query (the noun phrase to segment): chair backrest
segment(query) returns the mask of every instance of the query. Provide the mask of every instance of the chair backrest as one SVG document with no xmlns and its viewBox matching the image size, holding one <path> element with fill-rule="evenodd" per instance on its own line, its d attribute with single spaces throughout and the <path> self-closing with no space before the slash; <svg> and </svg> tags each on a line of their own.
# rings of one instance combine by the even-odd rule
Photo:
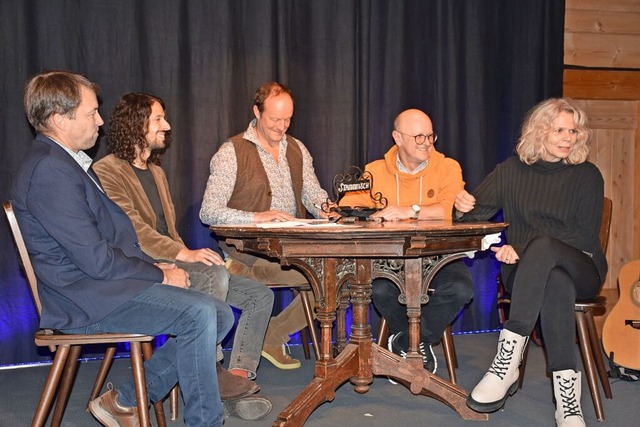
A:
<svg viewBox="0 0 640 427">
<path fill-rule="evenodd" d="M 611 199 L 605 196 L 603 203 L 603 212 L 601 225 L 599 234 L 599 238 L 603 252 L 606 253 L 608 246 L 609 239 L 613 205 Z"/>
<path fill-rule="evenodd" d="M 18 222 L 10 202 L 5 202 L 3 205 L 4 209 L 21 261 L 25 273 L 28 281 L 33 298 L 37 308 L 38 316 L 40 316 L 42 308 L 38 293 L 37 281 L 30 259 Z"/>
</svg>

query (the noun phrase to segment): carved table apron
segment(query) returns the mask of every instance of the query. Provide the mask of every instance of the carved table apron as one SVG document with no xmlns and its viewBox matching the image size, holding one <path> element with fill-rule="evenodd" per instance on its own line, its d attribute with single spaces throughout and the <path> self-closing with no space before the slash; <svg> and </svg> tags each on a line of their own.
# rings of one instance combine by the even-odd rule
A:
<svg viewBox="0 0 640 427">
<path fill-rule="evenodd" d="M 301 270 L 308 279 L 314 294 L 318 320 L 321 328 L 321 355 L 317 361 L 313 380 L 278 416 L 272 426 L 302 426 L 311 413 L 322 403 L 334 399 L 336 389 L 349 379 L 357 393 L 366 393 L 375 375 L 391 377 L 408 387 L 413 394 L 421 394 L 436 398 L 454 409 L 463 419 L 486 420 L 488 415 L 474 412 L 466 406 L 467 392 L 460 387 L 423 369 L 422 358 L 419 351 L 421 304 L 428 302 L 428 286 L 436 272 L 449 262 L 467 256 L 467 252 L 481 249 L 483 236 L 500 232 L 506 227 L 506 223 L 453 223 L 449 221 L 408 221 L 375 223 L 367 221 L 338 227 L 307 226 L 284 228 L 263 228 L 252 225 L 211 226 L 211 230 L 220 238 L 241 251 L 278 258 L 283 265 L 292 265 Z M 371 299 L 371 280 L 376 277 L 386 277 L 397 283 L 401 290 L 400 302 L 406 302 L 409 326 L 409 350 L 405 360 L 373 342 L 369 320 L 369 306 Z M 332 329 L 344 287 L 351 298 L 353 320 L 349 341 L 335 359 L 332 353 Z"/>
</svg>

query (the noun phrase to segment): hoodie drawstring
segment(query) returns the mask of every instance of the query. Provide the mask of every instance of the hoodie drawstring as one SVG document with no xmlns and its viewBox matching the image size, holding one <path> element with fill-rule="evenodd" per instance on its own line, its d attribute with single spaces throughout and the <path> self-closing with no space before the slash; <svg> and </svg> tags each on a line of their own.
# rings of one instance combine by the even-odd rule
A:
<svg viewBox="0 0 640 427">
<path fill-rule="evenodd" d="M 397 206 L 402 206 L 400 198 L 400 188 L 399 177 L 398 173 L 395 174 L 396 186 L 396 194 Z M 420 176 L 419 185 L 419 201 L 418 205 L 422 206 L 423 185 L 423 176 Z"/>
</svg>

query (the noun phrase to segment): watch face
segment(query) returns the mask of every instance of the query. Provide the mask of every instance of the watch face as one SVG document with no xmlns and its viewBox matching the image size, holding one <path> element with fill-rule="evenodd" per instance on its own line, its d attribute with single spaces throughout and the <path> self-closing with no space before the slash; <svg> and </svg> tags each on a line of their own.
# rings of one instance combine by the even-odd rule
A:
<svg viewBox="0 0 640 427">
<path fill-rule="evenodd" d="M 420 211 L 421 209 L 419 205 L 415 205 L 415 204 L 411 206 L 411 207 L 414 212 L 414 216 L 413 214 L 412 219 L 418 219 L 419 217 Z"/>
</svg>

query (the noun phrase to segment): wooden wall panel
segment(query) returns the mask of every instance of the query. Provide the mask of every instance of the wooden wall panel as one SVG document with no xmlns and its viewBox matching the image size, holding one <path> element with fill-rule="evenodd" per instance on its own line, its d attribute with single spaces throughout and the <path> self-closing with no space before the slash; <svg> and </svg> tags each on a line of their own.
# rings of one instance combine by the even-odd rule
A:
<svg viewBox="0 0 640 427">
<path fill-rule="evenodd" d="M 571 33 L 586 33 L 609 34 L 640 34 L 640 12 L 591 10 L 575 9 L 565 15 L 565 31 Z"/>
<path fill-rule="evenodd" d="M 620 267 L 626 262 L 640 258 L 640 128 L 639 124 L 640 79 L 640 0 L 566 0 L 564 57 L 565 65 L 581 67 L 581 69 L 564 69 L 564 95 L 583 100 L 586 110 L 590 114 L 594 135 L 590 160 L 599 167 L 605 180 L 605 193 L 613 198 L 614 208 L 610 242 L 607 253 L 610 269 L 602 293 L 607 299 L 607 313 L 618 300 L 617 280 Z M 606 316 L 596 316 L 596 323 L 600 330 Z M 605 67 L 609 70 L 588 69 Z"/>
<path fill-rule="evenodd" d="M 589 67 L 620 68 L 640 68 L 640 0 L 566 0 L 565 23 L 564 60 L 565 65 Z"/>
<path fill-rule="evenodd" d="M 623 264 L 636 258 L 634 251 L 634 242 L 640 238 L 640 229 L 634 209 L 640 202 L 635 185 L 637 178 L 635 162 L 639 150 L 635 141 L 638 125 L 639 101 L 593 100 L 578 100 L 589 116 L 590 126 L 594 131 L 589 160 L 598 166 L 605 180 L 605 194 L 612 199 L 614 204 L 610 239 L 607 255 L 610 269 L 604 287 L 608 289 L 616 288 L 618 273 Z"/>
<path fill-rule="evenodd" d="M 566 32 L 564 44 L 564 61 L 565 65 L 613 68 L 640 68 L 640 35 L 616 35 L 592 33 L 572 33 Z"/>
<path fill-rule="evenodd" d="M 640 0 L 565 0 L 565 7 L 567 11 L 574 9 L 593 10 L 620 11 L 631 12 L 640 12 Z"/>
<path fill-rule="evenodd" d="M 640 71 L 585 70 L 565 69 L 563 77 L 563 87 L 564 93 L 571 97 L 583 99 L 607 99 L 630 100 L 636 100 L 640 99 Z"/>
</svg>

